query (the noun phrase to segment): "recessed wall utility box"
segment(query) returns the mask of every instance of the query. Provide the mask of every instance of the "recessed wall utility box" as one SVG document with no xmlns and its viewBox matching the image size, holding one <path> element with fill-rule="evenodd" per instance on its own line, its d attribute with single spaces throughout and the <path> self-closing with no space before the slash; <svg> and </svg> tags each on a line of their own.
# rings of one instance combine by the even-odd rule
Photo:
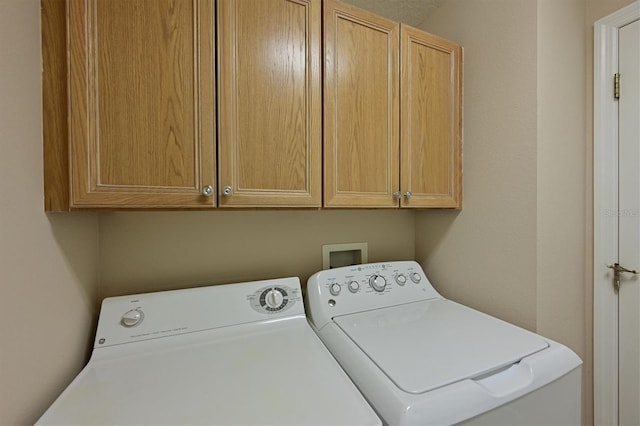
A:
<svg viewBox="0 0 640 426">
<path fill-rule="evenodd" d="M 324 245 L 322 245 L 323 259 L 323 269 L 327 269 L 364 263 L 368 263 L 368 253 L 367 243 L 356 243 Z"/>
</svg>

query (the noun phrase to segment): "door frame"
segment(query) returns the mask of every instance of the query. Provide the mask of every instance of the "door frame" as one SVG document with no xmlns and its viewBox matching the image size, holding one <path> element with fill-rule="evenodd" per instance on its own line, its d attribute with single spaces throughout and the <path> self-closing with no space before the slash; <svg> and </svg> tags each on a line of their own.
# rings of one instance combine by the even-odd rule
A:
<svg viewBox="0 0 640 426">
<path fill-rule="evenodd" d="M 613 86 L 613 75 L 618 72 L 618 29 L 640 18 L 640 1 L 635 2 L 595 22 L 594 27 L 594 185 L 593 213 L 594 217 L 593 296 L 594 308 L 593 312 L 594 406 L 594 424 L 618 425 L 618 298 L 612 284 L 612 272 L 604 265 L 617 262 L 618 253 L 618 102 L 614 99 Z"/>
</svg>

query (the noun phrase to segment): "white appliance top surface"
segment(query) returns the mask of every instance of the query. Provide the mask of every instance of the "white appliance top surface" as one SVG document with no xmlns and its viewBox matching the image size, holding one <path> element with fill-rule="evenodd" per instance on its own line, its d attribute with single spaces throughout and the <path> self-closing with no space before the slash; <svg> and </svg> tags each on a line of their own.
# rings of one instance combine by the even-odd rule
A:
<svg viewBox="0 0 640 426">
<path fill-rule="evenodd" d="M 95 424 L 176 425 L 212 424 L 289 425 L 317 424 L 326 425 L 380 425 L 380 420 L 310 327 L 305 317 L 299 279 L 289 278 L 106 298 L 103 302 L 91 359 L 87 365 L 40 419 L 38 424 L 91 425 Z"/>
<path fill-rule="evenodd" d="M 403 391 L 416 394 L 423 393 L 468 378 L 475 378 L 510 365 L 529 355 L 547 348 L 549 344 L 537 335 L 497 319 L 450 301 L 441 299 L 432 299 L 335 317 L 334 321 L 371 360 Z"/>
<path fill-rule="evenodd" d="M 161 346 L 157 340 L 144 341 L 145 350 L 91 362 L 47 414 L 40 420 L 40 424 L 155 424 L 191 425 L 198 424 L 294 425 L 311 424 L 333 425 L 380 424 L 379 420 L 309 327 L 304 316 L 259 325 L 243 325 L 207 331 L 208 341 L 188 335 L 174 337 L 180 343 L 171 347 Z"/>
</svg>

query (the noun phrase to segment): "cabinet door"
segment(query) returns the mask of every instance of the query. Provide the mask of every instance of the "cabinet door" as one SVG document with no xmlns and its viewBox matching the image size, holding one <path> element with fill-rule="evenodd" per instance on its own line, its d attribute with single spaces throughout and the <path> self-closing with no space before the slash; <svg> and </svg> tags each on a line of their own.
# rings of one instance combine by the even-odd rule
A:
<svg viewBox="0 0 640 426">
<path fill-rule="evenodd" d="M 68 0 L 70 125 L 71 185 L 71 207 L 111 207 L 116 208 L 139 207 L 211 207 L 215 205 L 215 197 L 201 195 L 203 187 L 214 184 L 215 173 L 214 86 L 214 15 L 212 0 Z"/>
<path fill-rule="evenodd" d="M 399 131 L 398 127 L 399 109 L 398 89 L 399 83 L 399 24 L 360 9 L 332 0 L 326 0 L 324 4 L 325 79 L 324 108 L 324 206 L 329 207 L 398 207 L 398 201 L 393 195 L 399 188 Z"/>
<path fill-rule="evenodd" d="M 320 54 L 321 32 L 320 0 L 218 0 L 219 126 L 219 205 L 225 207 L 279 206 L 319 207 L 321 198 L 321 78 Z"/>
<path fill-rule="evenodd" d="M 460 208 L 462 203 L 462 146 L 461 133 L 462 119 L 461 115 L 462 97 L 462 48 L 454 43 L 403 25 L 401 33 L 401 67 L 402 71 L 401 86 L 401 150 L 402 154 L 401 171 L 401 189 L 404 194 L 410 193 L 412 197 L 402 196 L 401 207 L 435 207 Z"/>
</svg>

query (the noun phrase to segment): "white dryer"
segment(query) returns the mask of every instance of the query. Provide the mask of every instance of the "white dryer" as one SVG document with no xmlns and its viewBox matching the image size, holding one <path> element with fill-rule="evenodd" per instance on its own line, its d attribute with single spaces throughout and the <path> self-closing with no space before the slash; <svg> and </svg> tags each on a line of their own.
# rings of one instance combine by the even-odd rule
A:
<svg viewBox="0 0 640 426">
<path fill-rule="evenodd" d="M 281 279 L 107 298 L 103 301 L 92 355 L 88 364 L 39 420 L 37 424 L 80 425 L 239 425 L 304 425 L 379 425 L 380 420 L 307 323 L 298 277 Z"/>
<path fill-rule="evenodd" d="M 321 271 L 311 276 L 307 283 L 308 311 L 313 326 L 320 337 L 386 424 L 393 425 L 483 424 L 492 425 L 579 425 L 581 420 L 581 359 L 561 344 L 446 299 L 437 294 L 417 262 L 398 262 L 363 264 Z"/>
</svg>

